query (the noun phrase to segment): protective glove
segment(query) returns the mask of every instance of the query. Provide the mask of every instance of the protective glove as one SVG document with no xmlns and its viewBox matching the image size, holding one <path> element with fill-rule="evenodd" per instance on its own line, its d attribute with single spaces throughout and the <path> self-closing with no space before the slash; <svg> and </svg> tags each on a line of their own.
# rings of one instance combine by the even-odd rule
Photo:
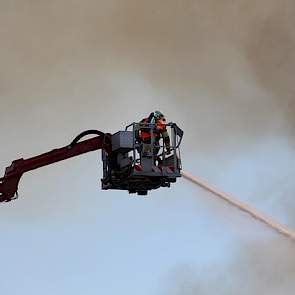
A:
<svg viewBox="0 0 295 295">
<path fill-rule="evenodd" d="M 151 123 L 153 118 L 154 118 L 154 113 L 153 112 L 151 113 L 150 114 L 147 121 L 149 122 L 147 123 Z"/>
<path fill-rule="evenodd" d="M 170 155 L 171 153 L 171 148 L 169 148 L 171 147 L 167 148 L 166 155 Z"/>
</svg>

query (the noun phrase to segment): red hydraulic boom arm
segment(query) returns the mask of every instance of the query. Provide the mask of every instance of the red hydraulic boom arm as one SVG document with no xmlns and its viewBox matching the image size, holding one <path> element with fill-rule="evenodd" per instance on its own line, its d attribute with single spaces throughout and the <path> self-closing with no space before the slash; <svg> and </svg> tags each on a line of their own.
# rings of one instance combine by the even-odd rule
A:
<svg viewBox="0 0 295 295">
<path fill-rule="evenodd" d="M 0 202 L 8 202 L 12 200 L 17 198 L 18 184 L 22 175 L 26 172 L 48 165 L 73 157 L 89 152 L 101 149 L 105 150 L 107 153 L 111 153 L 111 134 L 105 134 L 102 132 L 95 130 L 90 130 L 83 132 L 74 139 L 70 145 L 57 149 L 51 151 L 32 158 L 26 159 L 21 158 L 12 162 L 11 166 L 6 168 L 4 177 L 0 179 Z M 79 142 L 81 138 L 90 134 L 94 134 L 99 135 L 96 137 Z"/>
</svg>

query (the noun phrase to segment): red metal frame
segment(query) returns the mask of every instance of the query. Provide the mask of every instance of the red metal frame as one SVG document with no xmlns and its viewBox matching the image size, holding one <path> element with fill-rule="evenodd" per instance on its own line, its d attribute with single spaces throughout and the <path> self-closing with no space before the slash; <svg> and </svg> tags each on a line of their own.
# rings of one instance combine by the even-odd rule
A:
<svg viewBox="0 0 295 295">
<path fill-rule="evenodd" d="M 16 198 L 17 194 L 18 184 L 23 173 L 36 169 L 64 160 L 86 153 L 97 150 L 104 149 L 109 155 L 111 152 L 111 134 L 105 134 L 104 136 L 100 136 L 79 142 L 72 146 L 70 145 L 57 149 L 51 151 L 32 158 L 26 159 L 19 159 L 12 162 L 11 166 L 6 168 L 4 177 L 0 179 L 0 202 L 7 202 L 12 200 Z"/>
</svg>

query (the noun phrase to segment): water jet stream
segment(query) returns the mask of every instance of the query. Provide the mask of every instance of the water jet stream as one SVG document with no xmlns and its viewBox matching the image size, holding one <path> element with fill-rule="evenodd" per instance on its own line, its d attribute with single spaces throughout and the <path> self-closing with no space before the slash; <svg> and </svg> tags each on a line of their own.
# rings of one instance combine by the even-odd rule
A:
<svg viewBox="0 0 295 295">
<path fill-rule="evenodd" d="M 295 242 L 295 232 L 289 229 L 285 226 L 280 224 L 273 220 L 263 215 L 257 211 L 246 204 L 239 201 L 235 198 L 228 194 L 220 191 L 216 188 L 210 185 L 204 181 L 199 179 L 196 177 L 192 176 L 186 172 L 182 172 L 182 175 L 185 179 L 207 191 L 211 192 L 211 193 L 225 201 L 231 205 L 249 214 L 254 218 L 258 220 L 274 230 Z"/>
</svg>

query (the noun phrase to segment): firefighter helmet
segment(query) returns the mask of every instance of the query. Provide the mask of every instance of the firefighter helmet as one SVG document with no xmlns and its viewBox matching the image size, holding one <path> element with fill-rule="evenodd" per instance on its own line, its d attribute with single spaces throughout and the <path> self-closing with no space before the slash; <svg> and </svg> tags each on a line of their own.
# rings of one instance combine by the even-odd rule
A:
<svg viewBox="0 0 295 295">
<path fill-rule="evenodd" d="M 154 113 L 154 117 L 157 119 L 164 118 L 163 112 L 162 114 L 160 111 L 155 111 Z"/>
</svg>

